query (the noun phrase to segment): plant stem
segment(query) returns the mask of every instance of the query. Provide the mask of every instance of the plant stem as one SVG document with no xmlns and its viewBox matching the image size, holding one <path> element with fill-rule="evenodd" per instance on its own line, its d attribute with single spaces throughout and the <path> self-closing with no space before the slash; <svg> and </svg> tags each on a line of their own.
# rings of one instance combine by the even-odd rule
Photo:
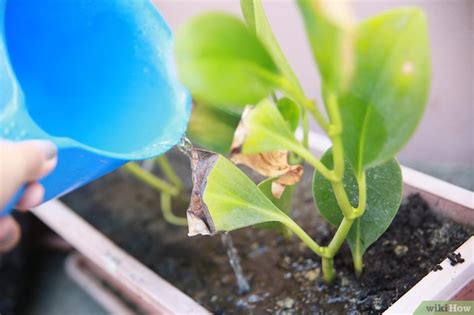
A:
<svg viewBox="0 0 474 315">
<path fill-rule="evenodd" d="M 298 143 L 300 145 L 296 145 L 292 147 L 292 150 L 304 159 L 326 178 L 332 182 L 337 180 L 333 171 L 328 169 L 319 159 L 315 158 L 313 154 L 307 149 L 302 145 Z"/>
<path fill-rule="evenodd" d="M 166 157 L 166 156 L 163 155 L 159 157 L 155 160 L 158 162 L 160 168 L 171 183 L 173 183 L 178 190 L 182 190 L 183 186 L 183 184 L 180 178 L 179 178 Z"/>
<path fill-rule="evenodd" d="M 164 192 L 172 196 L 176 196 L 180 193 L 178 189 L 152 174 L 142 169 L 140 166 L 133 162 L 130 162 L 124 166 L 124 169 L 128 171 L 138 179 L 143 182 L 149 185 L 160 192 Z"/>
<path fill-rule="evenodd" d="M 344 216 L 344 217 L 336 232 L 327 248 L 328 255 L 333 256 L 337 253 L 350 230 L 355 220 L 363 214 L 365 209 L 366 203 L 366 192 L 365 171 L 358 177 L 359 199 L 359 204 L 357 208 L 351 210 L 351 214 L 348 216 Z"/>
<path fill-rule="evenodd" d="M 183 217 L 179 217 L 173 214 L 172 210 L 171 209 L 171 196 L 168 194 L 163 192 L 161 193 L 160 202 L 161 208 L 163 215 L 164 218 L 168 223 L 180 226 L 186 226 L 187 224 L 187 219 Z"/>
<path fill-rule="evenodd" d="M 271 92 L 271 97 L 272 101 L 276 104 L 278 101 L 278 99 L 275 92 L 273 92 L 272 94 Z"/>
<path fill-rule="evenodd" d="M 351 228 L 354 221 L 355 220 L 348 219 L 344 217 L 336 232 L 327 248 L 329 255 L 334 256 L 339 250 L 347 236 Z"/>
<path fill-rule="evenodd" d="M 354 269 L 357 277 L 360 277 L 362 273 L 363 269 L 363 262 L 361 253 L 359 251 L 355 251 L 357 252 L 353 253 L 353 257 Z"/>
<path fill-rule="evenodd" d="M 343 215 L 347 218 L 351 217 L 354 210 L 348 198 L 347 194 L 345 190 L 344 185 L 342 180 L 339 181 L 335 182 L 332 183 L 332 185 L 333 191 L 336 198 L 336 200 L 339 206 L 342 211 Z"/>
<path fill-rule="evenodd" d="M 359 194 L 359 203 L 356 209 L 352 208 L 349 216 L 344 215 L 344 217 L 336 232 L 326 250 L 327 255 L 332 259 L 339 250 L 347 236 L 355 220 L 364 213 L 366 204 L 366 187 L 365 172 L 362 172 L 357 178 Z M 357 277 L 362 273 L 363 264 L 362 260 L 362 256 L 357 249 L 353 254 L 354 266 Z M 334 272 L 329 266 L 326 266 L 326 272 L 324 266 L 324 257 L 323 260 L 323 270 L 324 278 L 327 283 L 331 283 Z M 344 190 L 344 196 L 347 200 L 347 195 Z M 343 186 L 341 180 L 340 184 Z M 329 274 L 325 275 L 327 271 Z M 332 263 L 331 266 L 333 268 Z"/>
<path fill-rule="evenodd" d="M 333 263 L 333 258 L 330 258 L 322 257 L 322 268 L 324 281 L 328 284 L 332 282 L 334 277 L 335 271 Z"/>
<path fill-rule="evenodd" d="M 309 146 L 309 123 L 308 114 L 306 109 L 303 109 L 302 125 L 303 133 L 303 145 L 307 150 Z"/>
<path fill-rule="evenodd" d="M 322 247 L 313 240 L 303 229 L 290 218 L 285 216 L 283 220 L 280 222 L 282 223 L 286 226 L 295 234 L 314 252 L 318 255 L 321 256 L 325 256 L 325 248 Z"/>
</svg>

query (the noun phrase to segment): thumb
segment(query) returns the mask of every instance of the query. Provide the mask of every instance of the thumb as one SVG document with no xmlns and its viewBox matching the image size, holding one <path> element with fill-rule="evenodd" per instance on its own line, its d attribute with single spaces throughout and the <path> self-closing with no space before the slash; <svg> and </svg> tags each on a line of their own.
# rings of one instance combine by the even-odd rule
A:
<svg viewBox="0 0 474 315">
<path fill-rule="evenodd" d="M 20 227 L 16 221 L 10 216 L 6 217 L 0 219 L 0 254 L 10 250 L 17 244 L 20 238 L 21 232 Z"/>
<path fill-rule="evenodd" d="M 57 160 L 56 158 L 57 152 L 55 145 L 49 141 L 39 140 L 15 142 L 0 141 L 0 204 L 5 204 L 15 193 L 21 186 L 28 182 L 38 180 L 46 175 L 55 167 Z"/>
</svg>

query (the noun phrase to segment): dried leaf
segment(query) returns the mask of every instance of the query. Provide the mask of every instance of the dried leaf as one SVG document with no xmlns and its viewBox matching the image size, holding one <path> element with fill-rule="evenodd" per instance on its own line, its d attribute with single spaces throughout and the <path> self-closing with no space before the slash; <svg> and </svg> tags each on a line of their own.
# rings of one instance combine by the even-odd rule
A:
<svg viewBox="0 0 474 315">
<path fill-rule="evenodd" d="M 297 183 L 300 179 L 303 173 L 303 167 L 300 165 L 292 165 L 288 164 L 288 150 L 282 150 L 252 154 L 242 154 L 242 147 L 247 136 L 248 129 L 246 123 L 246 119 L 249 115 L 252 109 L 251 107 L 246 107 L 244 111 L 240 122 L 235 132 L 231 150 L 230 159 L 233 163 L 246 165 L 261 175 L 268 177 L 278 177 L 272 186 L 272 193 L 276 198 L 280 198 L 284 190 L 285 186 Z"/>
<path fill-rule="evenodd" d="M 216 233 L 215 227 L 207 206 L 203 200 L 203 195 L 206 188 L 208 175 L 213 168 L 218 158 L 218 155 L 209 151 L 193 149 L 191 162 L 192 170 L 193 189 L 192 189 L 190 205 L 187 211 L 188 227 L 189 227 L 188 236 L 192 236 L 200 234 L 205 235 L 212 235 Z"/>
<path fill-rule="evenodd" d="M 272 194 L 275 198 L 280 199 L 284 192 L 286 186 L 277 182 L 278 181 L 273 181 L 271 186 L 271 190 Z"/>
</svg>

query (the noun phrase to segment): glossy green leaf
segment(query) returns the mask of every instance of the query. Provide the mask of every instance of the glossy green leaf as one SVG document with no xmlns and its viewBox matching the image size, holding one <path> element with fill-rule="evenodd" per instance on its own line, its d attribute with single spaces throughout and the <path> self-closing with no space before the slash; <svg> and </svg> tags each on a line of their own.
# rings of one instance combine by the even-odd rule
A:
<svg viewBox="0 0 474 315">
<path fill-rule="evenodd" d="M 343 140 L 347 157 L 357 171 L 378 165 L 392 158 L 406 143 L 413 133 L 421 118 L 427 101 L 430 77 L 430 65 L 429 48 L 426 19 L 421 10 L 412 8 L 405 8 L 387 12 L 370 19 L 360 25 L 356 45 L 356 68 L 350 89 L 338 98 L 343 122 Z"/>
<path fill-rule="evenodd" d="M 286 186 L 284 191 L 280 198 L 274 197 L 272 193 L 272 183 L 276 178 L 268 178 L 258 184 L 258 188 L 281 210 L 287 214 L 291 213 L 292 205 L 292 199 L 293 193 L 295 186 L 293 185 Z"/>
<path fill-rule="evenodd" d="M 299 106 L 292 100 L 286 97 L 282 97 L 284 98 L 279 99 L 277 103 L 277 107 L 284 119 L 286 121 L 292 132 L 295 132 L 299 124 L 301 114 L 301 110 Z"/>
<path fill-rule="evenodd" d="M 264 99 L 258 104 L 253 109 L 245 119 L 245 125 L 247 129 L 247 136 L 243 145 L 243 153 L 248 154 L 281 150 L 291 150 L 296 146 L 300 146 L 289 126 L 276 106 L 267 99 Z"/>
<path fill-rule="evenodd" d="M 240 5 L 242 13 L 249 29 L 253 31 L 256 35 L 257 31 L 256 28 L 255 13 L 255 9 L 254 4 L 255 6 L 255 1 L 251 0 L 240 0 Z"/>
<path fill-rule="evenodd" d="M 259 223 L 285 220 L 286 215 L 274 205 L 256 185 L 253 181 L 231 162 L 223 157 L 219 156 L 207 177 L 207 183 L 203 195 L 203 199 L 209 210 L 216 231 L 230 231 Z"/>
<path fill-rule="evenodd" d="M 274 87 L 274 80 L 279 79 L 279 73 L 270 55 L 254 33 L 249 30 L 242 21 L 230 15 L 222 13 L 207 13 L 192 19 L 177 31 L 176 38 L 175 53 L 180 79 L 190 89 L 192 94 L 198 99 L 213 104 L 218 104 L 244 106 L 248 104 L 255 104 L 270 93 Z"/>
<path fill-rule="evenodd" d="M 397 161 L 394 158 L 376 167 L 370 169 L 366 171 L 367 200 L 365 213 L 354 222 L 347 239 L 353 253 L 357 253 L 360 257 L 369 246 L 379 238 L 389 226 L 396 214 L 400 205 L 402 196 L 402 179 L 400 167 Z M 339 225 L 343 217 L 342 212 L 338 205 L 332 189 L 331 183 L 319 173 L 315 172 L 313 183 L 313 194 L 316 204 L 324 218 L 334 225 Z M 352 205 L 357 208 L 358 202 L 358 191 L 357 182 L 352 168 L 349 162 L 346 161 L 345 165 L 344 186 Z M 332 153 L 329 149 L 323 156 L 321 160 L 323 164 L 332 169 Z"/>
<path fill-rule="evenodd" d="M 192 142 L 196 145 L 203 148 L 225 155 L 229 153 L 234 136 L 234 133 L 240 121 L 240 115 L 235 113 L 231 113 L 214 106 L 198 103 L 199 104 L 194 104 L 192 114 L 188 125 L 187 134 Z"/>
<path fill-rule="evenodd" d="M 268 178 L 263 181 L 256 186 L 265 194 L 265 196 L 269 199 L 281 210 L 285 213 L 289 215 L 291 213 L 292 205 L 292 198 L 295 185 L 285 187 L 285 190 L 280 198 L 274 197 L 272 193 L 272 183 L 276 178 Z M 291 235 L 291 234 L 284 225 L 279 222 L 266 222 L 255 225 L 256 228 L 273 229 L 277 229 L 281 230 L 284 235 Z"/>
<path fill-rule="evenodd" d="M 263 6 L 260 0 L 241 0 L 241 9 L 248 26 L 258 37 L 266 47 L 282 74 L 296 86 L 299 87 L 300 85 L 298 80 L 281 49 L 265 14 Z"/>
<path fill-rule="evenodd" d="M 332 90 L 337 91 L 349 83 L 352 74 L 353 66 L 353 28 L 352 17 L 348 7 L 343 1 L 298 0 L 298 4 L 304 21 L 306 31 L 314 57 L 320 72 L 324 86 Z"/>
</svg>

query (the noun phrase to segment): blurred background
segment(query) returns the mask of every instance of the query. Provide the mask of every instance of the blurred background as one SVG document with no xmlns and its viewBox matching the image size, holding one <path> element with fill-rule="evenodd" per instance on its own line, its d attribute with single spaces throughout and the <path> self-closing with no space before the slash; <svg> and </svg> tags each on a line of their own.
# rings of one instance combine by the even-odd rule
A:
<svg viewBox="0 0 474 315">
<path fill-rule="evenodd" d="M 432 66 L 432 80 L 429 100 L 424 117 L 414 136 L 399 156 L 400 163 L 471 190 L 474 190 L 474 140 L 472 124 L 474 107 L 474 0 L 354 0 L 353 6 L 357 19 L 361 20 L 385 10 L 403 6 L 419 6 L 427 14 L 431 44 Z M 312 57 L 300 15 L 292 0 L 263 0 L 267 16 L 283 50 L 309 97 L 320 98 L 320 83 L 316 67 Z M 153 0 L 161 13 L 174 31 L 192 16 L 211 10 L 225 11 L 241 16 L 239 0 Z M 321 131 L 314 123 L 311 129 Z"/>
<path fill-rule="evenodd" d="M 432 65 L 432 80 L 430 96 L 425 115 L 414 136 L 398 157 L 403 164 L 466 188 L 474 190 L 474 139 L 472 127 L 474 100 L 474 0 L 364 0 L 352 1 L 355 12 L 359 20 L 391 8 L 407 5 L 419 6 L 424 10 L 428 18 L 431 43 Z M 29 298 L 25 313 L 32 314 L 105 314 L 104 310 L 80 289 L 63 271 L 63 255 L 51 255 L 37 267 L 40 275 Z M 294 70 L 300 79 L 308 96 L 318 99 L 320 94 L 318 74 L 308 44 L 299 12 L 292 0 L 263 0 L 267 15 L 281 46 Z M 194 15 L 211 10 L 227 11 L 240 16 L 239 0 L 153 0 L 163 16 L 174 30 Z M 321 131 L 314 123 L 311 128 L 317 132 Z"/>
</svg>

